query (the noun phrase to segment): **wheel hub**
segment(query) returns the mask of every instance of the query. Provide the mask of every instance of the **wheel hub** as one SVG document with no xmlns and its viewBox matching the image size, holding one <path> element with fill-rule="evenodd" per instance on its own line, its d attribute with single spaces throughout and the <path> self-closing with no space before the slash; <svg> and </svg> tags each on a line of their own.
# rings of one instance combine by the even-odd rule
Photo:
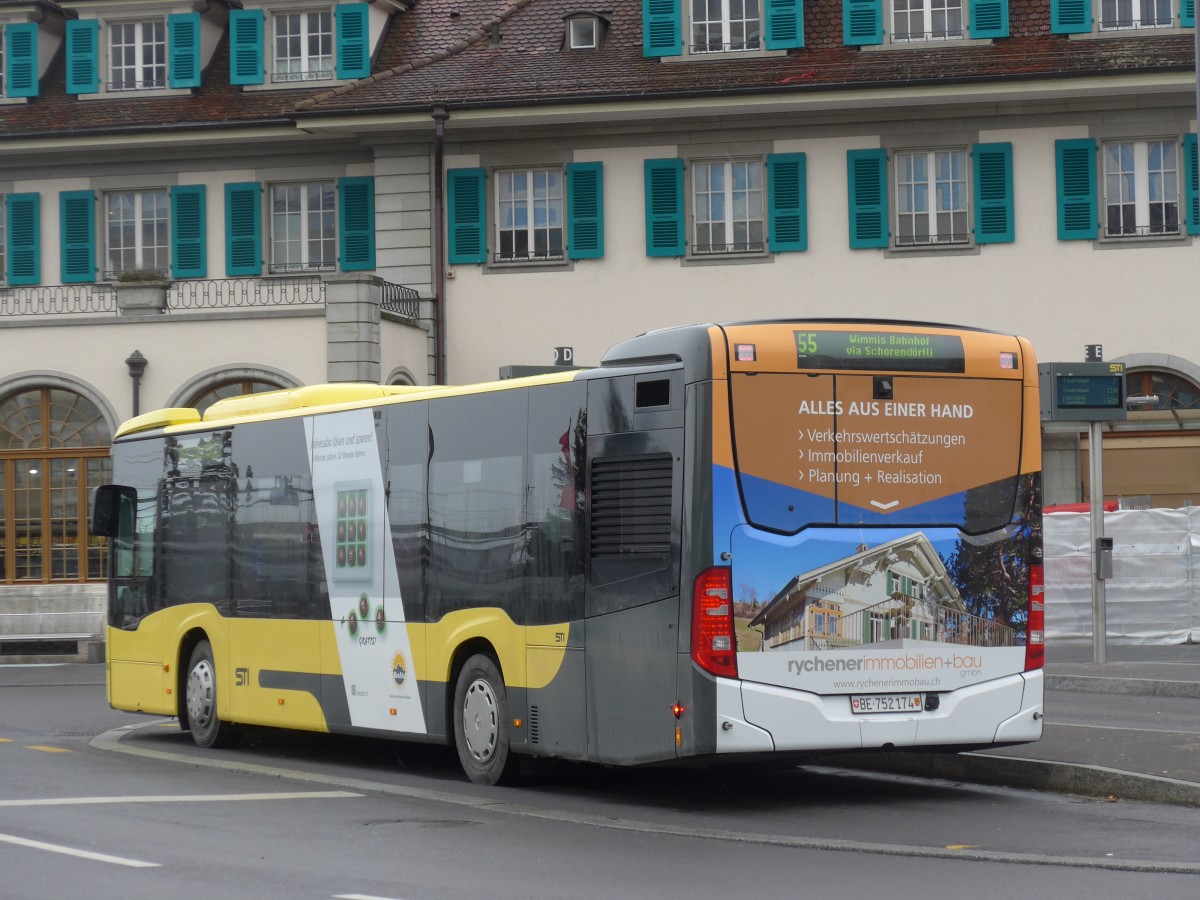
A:
<svg viewBox="0 0 1200 900">
<path fill-rule="evenodd" d="M 463 735 L 470 753 L 478 762 L 485 762 L 490 759 L 494 752 L 499 731 L 496 696 L 486 680 L 478 679 L 469 686 L 465 694 L 463 708 Z"/>
</svg>

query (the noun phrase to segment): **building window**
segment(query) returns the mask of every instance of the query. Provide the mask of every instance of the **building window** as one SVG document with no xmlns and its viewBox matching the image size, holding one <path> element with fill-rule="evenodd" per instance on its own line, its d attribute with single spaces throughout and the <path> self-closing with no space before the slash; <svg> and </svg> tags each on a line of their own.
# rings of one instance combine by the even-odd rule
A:
<svg viewBox="0 0 1200 900">
<path fill-rule="evenodd" d="M 294 184 L 280 184 L 271 186 L 271 272 L 278 273 L 320 271 L 334 271 L 337 259 L 337 225 L 335 201 L 335 182 L 329 181 Z"/>
<path fill-rule="evenodd" d="M 899 42 L 956 39 L 964 37 L 962 0 L 893 0 L 893 18 L 892 41 Z"/>
<path fill-rule="evenodd" d="M 1100 0 L 1100 30 L 1114 30 L 1148 28 L 1168 28 L 1172 26 L 1172 17 L 1171 0 Z"/>
<path fill-rule="evenodd" d="M 108 91 L 124 91 L 167 87 L 167 47 L 165 22 L 161 20 L 139 22 L 113 23 L 108 26 L 110 37 L 109 59 L 110 64 Z"/>
<path fill-rule="evenodd" d="M 105 195 L 106 262 L 105 277 L 112 280 L 124 272 L 138 270 L 155 270 L 166 272 L 170 266 L 169 238 L 170 228 L 167 190 L 111 192 Z"/>
<path fill-rule="evenodd" d="M 249 379 L 239 379 L 222 383 L 214 387 L 208 388 L 195 396 L 187 405 L 195 409 L 202 414 L 216 402 L 232 397 L 240 396 L 283 389 L 281 385 L 273 383 Z"/>
<path fill-rule="evenodd" d="M 693 53 L 757 50 L 761 48 L 761 31 L 762 17 L 758 0 L 691 0 L 691 49 Z"/>
<path fill-rule="evenodd" d="M 569 20 L 568 25 L 568 47 L 573 50 L 586 49 L 596 49 L 599 45 L 599 26 L 598 21 L 595 17 L 587 16 L 580 16 Z"/>
<path fill-rule="evenodd" d="M 1138 410 L 1200 409 L 1200 387 L 1185 378 L 1168 372 L 1148 370 L 1133 372 L 1128 372 L 1126 376 L 1126 392 L 1129 397 L 1155 398 L 1137 406 Z"/>
<path fill-rule="evenodd" d="M 763 169 L 762 160 L 731 160 L 727 161 L 696 162 L 692 165 L 694 230 L 692 249 L 695 254 L 762 252 L 765 248 Z"/>
<path fill-rule="evenodd" d="M 1178 143 L 1173 140 L 1111 142 L 1104 144 L 1103 156 L 1104 168 L 1106 237 L 1161 235 L 1176 235 L 1180 233 Z"/>
<path fill-rule="evenodd" d="M 333 79 L 334 73 L 333 17 L 329 9 L 324 10 L 273 15 L 273 42 L 274 48 L 272 80 L 276 82 L 292 82 Z"/>
<path fill-rule="evenodd" d="M 966 150 L 932 150 L 916 152 L 899 152 L 895 154 L 895 166 L 897 193 L 897 245 L 904 246 L 932 244 L 964 243 L 969 242 L 966 158 Z"/>
<path fill-rule="evenodd" d="M 100 412 L 90 401 L 66 389 L 34 388 L 12 393 L 0 401 L 0 584 L 98 580 L 106 576 L 106 541 L 87 534 L 90 490 L 111 480 L 110 434 Z"/>
<path fill-rule="evenodd" d="M 562 170 L 557 168 L 501 170 L 496 173 L 497 262 L 562 260 L 564 256 L 564 190 Z"/>
</svg>

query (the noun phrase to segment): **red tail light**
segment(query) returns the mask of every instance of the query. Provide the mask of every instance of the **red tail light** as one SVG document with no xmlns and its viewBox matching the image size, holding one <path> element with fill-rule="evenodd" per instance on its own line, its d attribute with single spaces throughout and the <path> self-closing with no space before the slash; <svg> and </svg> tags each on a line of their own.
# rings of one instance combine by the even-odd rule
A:
<svg viewBox="0 0 1200 900">
<path fill-rule="evenodd" d="M 695 579 L 693 594 L 691 644 L 693 661 L 701 668 L 715 675 L 737 679 L 736 640 L 733 614 L 731 569 L 727 567 L 714 567 L 704 571 Z"/>
<path fill-rule="evenodd" d="M 1044 569 L 1042 564 L 1029 564 L 1029 597 L 1026 642 L 1026 652 L 1025 671 L 1043 668 L 1045 653 L 1044 624 Z"/>
</svg>

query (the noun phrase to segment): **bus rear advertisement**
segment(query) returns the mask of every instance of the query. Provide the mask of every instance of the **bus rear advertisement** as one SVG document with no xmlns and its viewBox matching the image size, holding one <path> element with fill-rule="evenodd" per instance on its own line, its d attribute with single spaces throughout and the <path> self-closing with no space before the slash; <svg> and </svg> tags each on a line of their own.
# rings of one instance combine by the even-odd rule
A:
<svg viewBox="0 0 1200 900">
<path fill-rule="evenodd" d="M 109 702 L 117 708 L 174 716 L 202 747 L 228 743 L 243 724 L 383 736 L 453 745 L 469 778 L 484 784 L 512 780 L 521 754 L 628 765 L 847 749 L 917 747 L 956 750 L 1038 740 L 1041 730 L 1043 660 L 1040 455 L 1036 359 L 1026 340 L 993 332 L 932 324 L 876 321 L 777 321 L 669 328 L 620 343 L 594 368 L 464 387 L 315 386 L 227 399 L 206 410 L 163 409 L 126 422 L 114 442 L 114 483 L 97 490 L 92 532 L 112 537 L 107 641 Z"/>
</svg>

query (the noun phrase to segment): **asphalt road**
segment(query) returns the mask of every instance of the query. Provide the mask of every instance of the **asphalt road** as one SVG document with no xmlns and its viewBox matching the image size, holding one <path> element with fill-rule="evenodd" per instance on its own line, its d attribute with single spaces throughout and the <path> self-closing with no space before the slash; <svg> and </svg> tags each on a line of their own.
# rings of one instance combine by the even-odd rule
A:
<svg viewBox="0 0 1200 900">
<path fill-rule="evenodd" d="M 1200 818 L 1193 809 L 1092 800 L 816 767 L 768 770 L 758 766 L 708 771 L 615 770 L 569 765 L 539 767 L 520 789 L 483 788 L 465 783 L 451 754 L 436 748 L 262 730 L 249 731 L 242 745 L 230 751 L 200 751 L 171 723 L 108 710 L 99 684 L 47 684 L 0 677 L 0 897 L 10 900 L 57 897 L 290 898 L 559 898 L 770 897 L 1005 898 L 1022 895 L 1103 898 L 1194 898 L 1200 879 Z"/>
</svg>

